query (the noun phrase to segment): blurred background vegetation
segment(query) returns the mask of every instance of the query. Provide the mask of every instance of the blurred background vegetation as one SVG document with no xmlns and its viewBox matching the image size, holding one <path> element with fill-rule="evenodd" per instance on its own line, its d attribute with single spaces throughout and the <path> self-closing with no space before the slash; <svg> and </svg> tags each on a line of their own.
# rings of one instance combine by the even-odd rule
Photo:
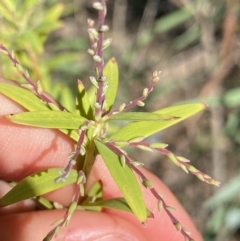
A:
<svg viewBox="0 0 240 241">
<path fill-rule="evenodd" d="M 115 56 L 119 64 L 120 72 L 120 90 L 117 103 L 125 102 L 141 95 L 143 88 L 149 83 L 153 70 L 162 70 L 160 82 L 146 103 L 145 110 L 151 111 L 178 103 L 203 101 L 209 104 L 209 108 L 201 114 L 168 129 L 150 138 L 150 141 L 160 141 L 169 144 L 169 149 L 176 154 L 188 157 L 197 168 L 222 182 L 222 186 L 218 189 L 201 182 L 193 176 L 187 175 L 158 153 L 148 154 L 137 152 L 131 152 L 135 158 L 141 161 L 167 184 L 189 213 L 204 236 L 204 240 L 231 241 L 240 240 L 240 139 L 240 27 L 240 0 L 108 0 L 107 24 L 112 28 L 106 35 L 113 38 L 113 44 L 106 52 L 106 59 Z M 27 0 L 23 1 L 11 0 L 0 0 L 0 41 L 10 50 L 14 50 L 19 60 L 28 70 L 33 80 L 41 80 L 45 89 L 49 91 L 69 108 L 74 99 L 74 88 L 79 77 L 86 86 L 90 86 L 88 76 L 94 74 L 93 63 L 86 50 L 89 46 L 88 40 L 86 18 L 98 19 L 96 13 L 92 8 L 92 0 Z M 6 57 L 0 56 L 0 77 L 23 81 Z"/>
</svg>

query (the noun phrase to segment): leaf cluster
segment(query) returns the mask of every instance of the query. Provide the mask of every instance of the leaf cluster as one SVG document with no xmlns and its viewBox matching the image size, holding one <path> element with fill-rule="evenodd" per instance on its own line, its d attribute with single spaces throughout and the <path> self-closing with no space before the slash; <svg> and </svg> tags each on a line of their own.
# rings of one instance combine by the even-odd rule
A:
<svg viewBox="0 0 240 241">
<path fill-rule="evenodd" d="M 93 86 L 87 91 L 82 82 L 78 81 L 75 108 L 68 109 L 48 94 L 41 82 L 32 80 L 16 58 L 4 45 L 0 44 L 0 52 L 7 57 L 25 81 L 25 83 L 15 85 L 0 83 L 0 93 L 10 98 L 28 110 L 21 113 L 5 115 L 5 118 L 14 123 L 41 128 L 47 128 L 58 129 L 70 137 L 75 141 L 75 150 L 69 154 L 69 164 L 63 169 L 48 169 L 29 176 L 20 182 L 0 200 L 0 205 L 5 206 L 27 198 L 36 197 L 70 184 L 74 182 L 77 183 L 77 189 L 67 210 L 66 215 L 55 223 L 56 227 L 47 235 L 46 240 L 50 239 L 58 233 L 61 227 L 67 225 L 74 210 L 80 207 L 93 210 L 100 210 L 104 207 L 119 209 L 125 211 L 131 211 L 143 224 L 151 214 L 147 209 L 139 184 L 139 180 L 144 187 L 148 188 L 155 197 L 159 210 L 164 209 L 175 226 L 187 240 L 191 239 L 188 232 L 172 214 L 172 209 L 144 175 L 139 167 L 140 163 L 132 159 L 123 148 L 128 146 L 138 148 L 148 151 L 156 150 L 162 154 L 168 156 L 171 161 L 186 172 L 190 172 L 203 181 L 218 186 L 219 183 L 189 164 L 188 160 L 169 151 L 164 143 L 149 143 L 144 141 L 147 137 L 171 126 L 205 109 L 207 104 L 201 103 L 188 104 L 163 108 L 152 113 L 140 112 L 129 112 L 128 110 L 137 106 L 144 107 L 144 101 L 153 90 L 159 79 L 159 72 L 155 71 L 148 87 L 144 88 L 141 96 L 127 103 L 123 103 L 115 109 L 114 104 L 117 95 L 119 78 L 117 61 L 113 57 L 104 66 L 103 51 L 111 43 L 110 39 L 104 40 L 103 33 L 108 30 L 108 26 L 104 24 L 106 9 L 105 0 L 92 5 L 99 11 L 99 20 L 98 29 L 95 29 L 93 20 L 88 20 L 88 30 L 91 47 L 89 51 L 95 64 L 96 72 L 96 77 L 90 76 Z M 86 180 L 90 173 L 93 162 L 97 154 L 101 155 L 109 171 L 124 197 L 111 200 L 102 200 L 102 187 L 98 182 L 87 195 L 84 189 Z M 129 123 L 114 133 L 108 133 L 110 128 L 117 121 L 125 121 Z M 79 170 L 71 169 L 77 162 Z"/>
</svg>

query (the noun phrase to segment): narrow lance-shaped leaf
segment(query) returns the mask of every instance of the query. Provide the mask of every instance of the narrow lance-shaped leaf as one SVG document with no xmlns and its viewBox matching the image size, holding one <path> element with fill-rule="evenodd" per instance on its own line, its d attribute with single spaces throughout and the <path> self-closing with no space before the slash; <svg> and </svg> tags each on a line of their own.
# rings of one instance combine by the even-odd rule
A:
<svg viewBox="0 0 240 241">
<path fill-rule="evenodd" d="M 84 210 L 91 209 L 91 207 L 93 207 L 97 206 L 97 207 L 113 209 L 118 210 L 129 212 L 133 213 L 132 212 L 132 211 L 128 204 L 124 198 L 112 198 L 114 199 L 99 200 L 94 202 L 90 202 L 83 205 Z"/>
<path fill-rule="evenodd" d="M 111 109 L 114 103 L 116 96 L 118 88 L 118 81 L 119 77 L 118 70 L 118 66 L 116 61 L 115 58 L 111 58 L 106 65 L 103 72 L 104 75 L 107 76 L 107 81 L 108 87 L 107 91 L 105 95 L 106 104 L 107 106 L 105 107 L 107 112 L 109 112 Z"/>
<path fill-rule="evenodd" d="M 133 212 L 128 204 L 124 198 L 111 198 L 113 199 L 99 200 L 98 200 L 94 202 L 90 202 L 83 205 L 83 208 L 86 210 L 90 209 L 91 211 L 92 207 L 106 208 L 110 209 L 123 211 L 133 213 Z M 148 217 L 152 217 L 152 213 L 147 208 L 147 215 Z"/>
<path fill-rule="evenodd" d="M 88 198 L 102 198 L 103 192 L 103 185 L 101 181 L 97 181 L 99 182 L 94 183 L 88 192 L 87 195 Z"/>
<path fill-rule="evenodd" d="M 147 212 L 144 201 L 139 184 L 133 172 L 127 165 L 124 167 L 121 165 L 119 156 L 102 143 L 96 140 L 95 141 L 98 150 L 102 157 L 107 167 L 113 178 L 133 212 L 141 222 L 145 222 L 147 217 Z"/>
<path fill-rule="evenodd" d="M 1 93 L 14 101 L 22 106 L 28 110 L 32 111 L 41 110 L 49 110 L 49 108 L 34 94 L 30 91 L 21 87 L 6 83 L 0 83 L 0 93 Z"/>
<path fill-rule="evenodd" d="M 163 115 L 154 113 L 142 112 L 120 112 L 120 113 L 113 115 L 108 119 L 111 120 L 119 120 L 136 121 L 169 121 L 179 119 L 180 117 L 169 115 Z"/>
<path fill-rule="evenodd" d="M 57 129 L 61 128 L 66 129 L 79 129 L 79 128 L 86 120 L 86 119 L 82 117 L 68 112 L 60 111 L 34 111 L 30 112 L 24 112 L 16 114 L 8 115 L 4 117 L 15 123 L 31 126 L 46 128 L 53 128 Z"/>
<path fill-rule="evenodd" d="M 95 86 L 93 85 L 88 89 L 87 93 L 89 101 L 90 104 L 92 109 L 94 109 L 94 104 L 96 101 L 96 90 L 97 90 Z"/>
<path fill-rule="evenodd" d="M 88 93 L 87 93 L 83 84 L 79 79 L 78 82 L 78 86 L 76 98 L 76 112 L 82 116 L 88 119 L 93 119 L 93 111 L 89 100 Z"/>
<path fill-rule="evenodd" d="M 49 108 L 34 94 L 28 90 L 21 87 L 6 83 L 0 83 L 0 93 L 1 93 L 11 99 L 25 108 L 30 111 L 34 111 L 49 110 Z M 69 132 L 69 130 L 68 130 L 61 129 L 59 130 L 68 135 L 73 139 L 77 141 L 79 136 L 75 131 Z"/>
<path fill-rule="evenodd" d="M 165 120 L 156 122 L 150 121 L 146 121 L 131 123 L 120 130 L 116 133 L 111 136 L 110 139 L 123 141 L 127 141 L 138 137 L 143 137 L 143 139 L 149 136 L 169 127 L 195 114 L 203 110 L 207 105 L 203 103 L 195 103 L 193 104 L 188 104 L 170 107 L 159 110 L 153 113 L 178 117 L 179 118 L 174 118 L 171 120 Z"/>
<path fill-rule="evenodd" d="M 60 182 L 56 183 L 55 180 L 59 175 L 59 168 L 51 168 L 46 170 L 38 172 L 27 177 L 21 181 L 15 186 L 5 195 L 0 199 L 0 206 L 6 206 L 26 199 L 42 195 L 49 192 L 53 191 L 68 185 L 76 182 L 78 177 L 77 171 L 75 170 L 70 170 L 68 177 L 65 182 Z"/>
<path fill-rule="evenodd" d="M 73 113 L 75 113 L 76 110 L 75 99 L 73 96 L 73 92 L 72 91 L 69 87 L 65 85 L 59 85 L 61 84 L 57 85 L 59 90 L 58 94 L 58 98 L 57 98 L 63 107 L 67 110 Z"/>
</svg>

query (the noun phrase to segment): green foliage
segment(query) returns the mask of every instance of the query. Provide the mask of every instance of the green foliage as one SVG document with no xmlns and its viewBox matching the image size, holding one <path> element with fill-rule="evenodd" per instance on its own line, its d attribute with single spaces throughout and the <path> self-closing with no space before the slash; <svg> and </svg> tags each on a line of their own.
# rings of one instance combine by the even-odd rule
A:
<svg viewBox="0 0 240 241">
<path fill-rule="evenodd" d="M 1 17 L 0 21 L 1 27 L 1 43 L 7 44 L 9 48 L 16 54 L 17 58 L 28 71 L 33 79 L 37 81 L 37 80 L 41 79 L 41 83 L 46 91 L 50 91 L 53 96 L 61 101 L 62 104 L 67 108 L 73 106 L 74 96 L 72 89 L 69 88 L 70 84 L 65 78 L 67 72 L 74 67 L 74 63 L 79 59 L 78 53 L 73 51 L 76 40 L 70 39 L 71 43 L 64 43 L 64 40 L 60 41 L 55 41 L 47 48 L 56 53 L 54 55 L 44 52 L 44 49 L 50 33 L 64 26 L 60 19 L 63 11 L 67 6 L 60 0 L 54 1 L 56 2 L 33 0 L 27 0 L 23 3 L 15 0 L 4 0 L 0 2 L 0 13 Z M 22 78 L 14 71 L 12 71 L 12 66 L 5 58 L 1 58 L 2 65 L 0 71 L 3 76 L 10 79 L 16 79 L 19 83 L 24 83 L 24 78 Z M 61 70 L 61 77 L 54 81 L 51 77 L 52 73 L 57 70 Z M 69 48 L 68 53 L 58 50 L 59 47 L 64 45 Z M 64 64 L 70 67 L 63 69 L 62 64 Z M 83 43 L 79 46 L 86 45 L 87 44 Z"/>
<path fill-rule="evenodd" d="M 39 111 L 25 112 L 17 114 L 6 115 L 5 118 L 9 119 L 11 122 L 30 126 L 34 126 L 38 127 L 47 128 L 62 129 L 60 128 L 67 129 L 78 129 L 86 120 L 84 117 L 67 112 L 59 111 L 55 111 L 51 110 L 53 111 Z"/>
<path fill-rule="evenodd" d="M 59 175 L 59 168 L 52 168 L 32 174 L 24 179 L 22 180 L 8 192 L 5 196 L 0 199 L 0 206 L 5 206 L 30 198 L 43 195 L 44 194 L 58 189 L 68 185 L 76 182 L 78 177 L 77 172 L 76 170 L 71 170 L 67 179 L 66 182 L 62 182 L 56 183 L 55 180 Z"/>
<path fill-rule="evenodd" d="M 10 84 L 4 83 L 0 83 L 0 93 L 3 94 L 9 98 L 13 100 L 26 109 L 30 111 L 43 110 L 48 110 L 49 108 L 33 93 L 28 90 L 21 87 Z"/>
<path fill-rule="evenodd" d="M 197 103 L 174 106 L 162 109 L 152 113 L 144 112 L 124 112 L 137 106 L 144 107 L 144 101 L 153 90 L 159 79 L 159 72 L 154 72 L 149 86 L 143 90 L 142 96 L 126 104 L 124 103 L 117 108 L 113 108 L 117 94 L 119 74 L 117 62 L 112 57 L 104 67 L 103 53 L 104 45 L 104 33 L 109 28 L 104 24 L 106 7 L 104 1 L 100 1 L 100 7 L 95 7 L 99 12 L 99 28 L 95 30 L 93 21 L 88 19 L 88 30 L 91 47 L 89 51 L 93 58 L 96 70 L 96 77 L 90 76 L 93 86 L 87 91 L 82 83 L 78 80 L 77 92 L 75 101 L 69 89 L 63 89 L 62 94 L 58 98 L 61 103 L 54 99 L 60 92 L 59 84 L 55 88 L 47 77 L 47 81 L 42 84 L 31 79 L 28 74 L 20 64 L 14 54 L 9 52 L 4 45 L 0 44 L 0 52 L 9 59 L 25 82 L 18 86 L 7 84 L 0 84 L 0 92 L 28 110 L 21 113 L 5 115 L 5 118 L 14 123 L 42 128 L 51 128 L 58 129 L 75 140 L 75 149 L 69 156 L 69 163 L 58 175 L 56 169 L 48 169 L 26 178 L 20 182 L 0 200 L 0 205 L 8 205 L 24 199 L 39 196 L 75 182 L 78 186 L 64 217 L 58 221 L 55 227 L 47 236 L 45 240 L 49 240 L 56 236 L 61 227 L 68 224 L 73 213 L 79 204 L 87 210 L 100 211 L 104 207 L 133 212 L 140 222 L 145 222 L 150 214 L 146 207 L 139 183 L 151 191 L 159 206 L 163 207 L 175 226 L 181 227 L 181 232 L 187 240 L 191 239 L 189 234 L 181 225 L 171 212 L 172 207 L 168 206 L 153 185 L 151 181 L 147 179 L 138 167 L 141 163 L 134 161 L 122 148 L 126 146 L 136 147 L 148 151 L 156 150 L 165 155 L 178 166 L 186 172 L 190 172 L 205 182 L 218 186 L 219 183 L 190 165 L 188 160 L 180 156 L 175 155 L 166 149 L 166 145 L 161 143 L 149 143 L 142 141 L 147 137 L 167 128 L 201 111 L 207 106 L 203 103 Z M 60 26 L 58 20 L 62 10 L 62 5 L 55 5 L 45 11 L 44 17 L 40 18 L 36 23 L 32 22 L 32 15 L 26 16 L 24 24 L 20 22 L 16 27 L 24 26 L 24 33 L 22 39 L 20 37 L 19 43 L 23 42 L 22 48 L 26 50 L 30 57 L 34 51 L 36 60 L 42 52 L 44 42 L 48 33 Z M 97 154 L 101 155 L 105 164 L 122 194 L 123 198 L 118 198 L 107 200 L 102 200 L 102 186 L 98 182 L 88 193 L 85 193 L 85 184 Z M 125 120 L 129 122 L 120 130 L 113 134 L 109 134 L 108 127 L 114 121 Z M 19 58 L 28 69 L 34 70 L 31 59 L 26 60 L 27 55 L 19 53 Z M 2 6 L 3 13 L 6 22 L 11 26 L 13 16 Z M 22 8 L 33 11 L 36 6 L 37 1 L 27 1 Z M 8 1 L 8 7 L 16 12 L 18 4 L 13 1 Z M 184 21 L 190 17 L 185 11 L 179 13 Z M 45 67 L 43 76 L 44 79 L 50 67 Z M 76 163 L 79 168 L 78 172 L 71 169 Z M 55 58 L 45 64 L 52 62 L 54 67 L 54 62 L 59 63 Z M 30 45 L 26 41 L 26 35 L 30 40 Z M 168 28 L 172 27 L 171 19 Z M 22 189 L 23 193 L 19 194 Z M 57 89 L 57 93 L 53 93 Z"/>
<path fill-rule="evenodd" d="M 182 105 L 171 107 L 165 108 L 161 110 L 154 112 L 155 113 L 164 116 L 168 116 L 165 120 L 156 122 L 150 122 L 152 121 L 144 122 L 140 122 L 132 123 L 111 136 L 111 139 L 123 140 L 124 141 L 130 140 L 137 137 L 141 137 L 145 138 L 170 126 L 175 124 L 192 115 L 202 110 L 206 107 L 206 105 L 202 103 L 195 103 L 197 104 L 192 104 Z M 170 119 L 168 119 L 169 117 L 170 115 Z"/>
<path fill-rule="evenodd" d="M 134 174 L 130 167 L 121 165 L 120 157 L 99 141 L 95 141 L 98 150 L 104 161 L 114 180 L 118 186 L 125 198 L 128 204 L 137 217 L 141 222 L 145 222 L 147 218 L 147 213 L 140 187 Z M 131 183 L 131 185 L 128 184 Z"/>
<path fill-rule="evenodd" d="M 240 180 L 240 175 L 238 174 L 232 178 L 226 183 L 214 194 L 204 203 L 204 208 L 207 210 L 213 212 L 209 219 L 207 223 L 206 228 L 208 232 L 217 237 L 215 238 L 228 239 L 240 226 L 239 218 L 240 216 L 239 198 Z"/>
<path fill-rule="evenodd" d="M 103 74 L 108 77 L 107 81 L 108 85 L 108 90 L 106 93 L 106 107 L 105 107 L 107 112 L 110 111 L 115 101 L 116 95 L 117 95 L 118 85 L 118 81 L 119 76 L 117 63 L 115 59 L 113 58 L 109 60 L 104 69 Z"/>
</svg>

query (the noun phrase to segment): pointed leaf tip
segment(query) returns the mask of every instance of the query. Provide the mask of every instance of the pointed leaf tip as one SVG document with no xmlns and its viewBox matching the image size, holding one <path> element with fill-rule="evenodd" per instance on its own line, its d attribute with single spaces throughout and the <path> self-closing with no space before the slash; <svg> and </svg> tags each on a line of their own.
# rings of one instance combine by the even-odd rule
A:
<svg viewBox="0 0 240 241">
<path fill-rule="evenodd" d="M 147 218 L 147 209 L 146 209 L 142 193 L 138 182 L 131 168 L 127 165 L 123 167 L 120 160 L 120 157 L 108 147 L 104 144 L 96 140 L 95 139 L 95 143 L 99 152 L 101 155 L 107 167 L 113 178 L 133 212 L 136 216 L 141 222 L 145 222 Z"/>
<path fill-rule="evenodd" d="M 108 86 L 106 94 L 105 93 L 106 106 L 104 106 L 107 112 L 109 112 L 111 109 L 115 101 L 116 96 L 117 94 L 119 77 L 118 68 L 117 62 L 115 58 L 111 58 L 107 63 L 104 68 L 103 74 L 105 75 L 103 76 L 107 76 L 107 82 Z"/>
<path fill-rule="evenodd" d="M 124 127 L 116 133 L 111 136 L 110 139 L 114 140 L 123 141 L 127 141 L 132 139 L 138 136 L 142 136 L 145 138 L 160 131 L 169 127 L 183 120 L 188 118 L 193 115 L 201 111 L 207 107 L 207 104 L 203 103 L 190 103 L 192 104 L 187 104 L 169 107 L 153 112 L 153 114 L 156 114 L 166 116 L 179 117 L 177 118 L 173 118 L 169 120 L 164 120 L 156 122 L 150 121 L 143 121 L 132 123 Z"/>
<path fill-rule="evenodd" d="M 83 117 L 69 112 L 59 111 L 53 111 L 49 110 L 47 111 L 42 111 L 22 112 L 22 113 L 6 115 L 5 118 L 9 119 L 11 122 L 19 124 L 31 126 L 44 128 L 65 129 L 79 129 L 79 127 L 87 120 Z"/>
<path fill-rule="evenodd" d="M 77 179 L 78 175 L 76 170 L 70 170 L 68 177 L 66 180 L 66 182 L 62 182 L 56 183 L 55 180 L 59 175 L 59 168 L 49 168 L 49 169 L 38 172 L 34 174 L 30 175 L 21 181 L 15 186 L 6 194 L 1 198 L 0 199 L 0 206 L 7 206 L 14 203 L 30 198 L 31 198 L 42 195 L 49 192 L 53 191 L 65 186 L 73 183 L 77 181 Z"/>
</svg>

